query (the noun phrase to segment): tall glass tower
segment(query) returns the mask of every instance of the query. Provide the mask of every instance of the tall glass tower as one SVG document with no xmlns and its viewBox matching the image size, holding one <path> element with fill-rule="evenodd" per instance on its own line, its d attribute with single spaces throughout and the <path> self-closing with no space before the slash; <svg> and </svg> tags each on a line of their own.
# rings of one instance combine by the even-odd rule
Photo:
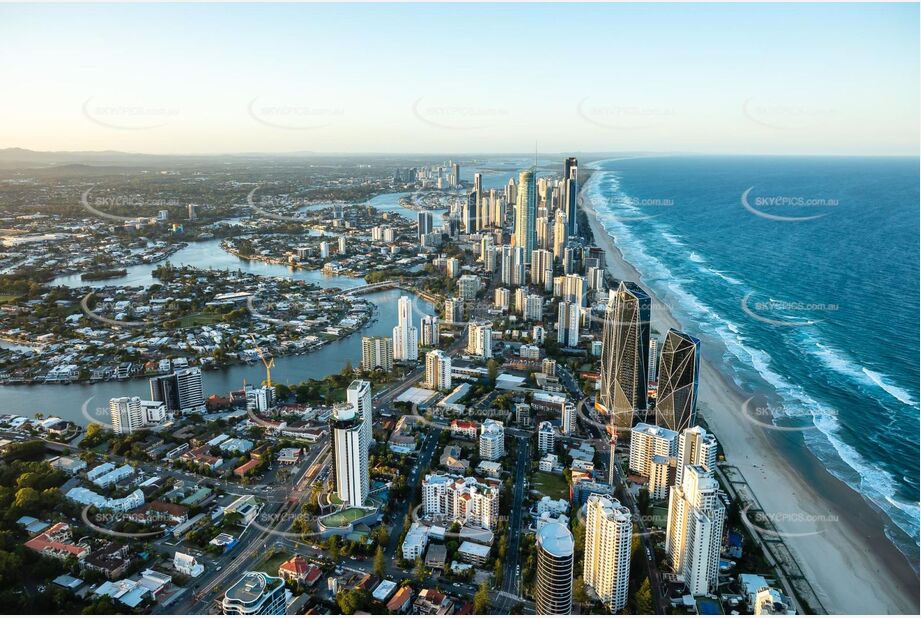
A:
<svg viewBox="0 0 921 618">
<path fill-rule="evenodd" d="M 532 252 L 536 247 L 536 230 L 537 200 L 534 170 L 525 170 L 520 173 L 515 218 L 514 244 L 523 248 L 525 260 L 530 260 Z"/>
<path fill-rule="evenodd" d="M 700 361 L 700 341 L 696 338 L 671 328 L 667 333 L 659 360 L 658 379 L 658 389 L 656 403 L 656 425 L 678 432 L 695 425 Z"/>
<path fill-rule="evenodd" d="M 632 282 L 621 281 L 617 289 L 611 293 L 608 301 L 603 331 L 600 400 L 620 432 L 632 428 L 635 414 L 644 414 L 647 408 L 647 378 L 650 329 L 650 298 L 639 286 Z"/>
</svg>

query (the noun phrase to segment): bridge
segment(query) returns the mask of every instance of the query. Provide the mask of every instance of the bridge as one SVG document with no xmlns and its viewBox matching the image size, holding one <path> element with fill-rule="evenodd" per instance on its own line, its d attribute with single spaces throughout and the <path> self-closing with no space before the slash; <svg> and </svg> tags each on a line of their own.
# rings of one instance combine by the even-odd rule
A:
<svg viewBox="0 0 921 618">
<path fill-rule="evenodd" d="M 392 289 L 400 289 L 417 295 L 429 302 L 436 304 L 442 300 L 439 297 L 418 289 L 413 285 L 402 279 L 392 279 L 381 282 L 354 287 L 344 292 L 344 295 L 350 297 L 368 294 L 379 290 Z"/>
</svg>

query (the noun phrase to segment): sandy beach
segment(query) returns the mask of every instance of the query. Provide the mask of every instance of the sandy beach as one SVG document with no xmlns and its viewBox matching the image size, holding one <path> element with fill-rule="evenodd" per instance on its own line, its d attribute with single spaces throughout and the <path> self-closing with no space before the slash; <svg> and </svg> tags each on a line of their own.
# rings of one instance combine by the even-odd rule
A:
<svg viewBox="0 0 921 618">
<path fill-rule="evenodd" d="M 698 410 L 723 447 L 728 465 L 734 465 L 740 470 L 766 513 L 771 513 L 776 527 L 827 611 L 842 614 L 919 614 L 919 582 L 910 562 L 884 534 L 884 514 L 873 505 L 829 473 L 806 447 L 800 432 L 778 431 L 759 426 L 745 414 L 745 402 L 758 393 L 743 393 L 731 379 L 721 373 L 714 358 L 708 358 L 704 339 Z M 583 204 L 596 244 L 606 250 L 607 270 L 614 278 L 638 282 L 652 299 L 652 331 L 662 334 L 672 327 L 697 335 L 692 324 L 684 328 L 644 283 L 642 275 L 626 261 L 591 209 L 590 199 Z"/>
</svg>

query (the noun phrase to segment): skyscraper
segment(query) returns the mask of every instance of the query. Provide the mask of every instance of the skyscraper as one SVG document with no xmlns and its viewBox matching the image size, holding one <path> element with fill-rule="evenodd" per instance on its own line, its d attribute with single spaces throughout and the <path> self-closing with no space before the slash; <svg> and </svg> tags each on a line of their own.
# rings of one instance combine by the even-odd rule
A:
<svg viewBox="0 0 921 618">
<path fill-rule="evenodd" d="M 414 361 L 418 360 L 418 332 L 416 328 L 413 324 L 412 313 L 412 306 L 410 298 L 406 296 L 401 296 L 398 303 L 398 323 L 393 329 L 393 352 L 395 360 Z"/>
<path fill-rule="evenodd" d="M 393 339 L 390 337 L 362 337 L 362 360 L 361 365 L 363 370 L 368 371 L 372 371 L 379 367 L 386 372 L 392 371 L 393 367 Z"/>
<path fill-rule="evenodd" d="M 632 427 L 634 416 L 639 413 L 644 413 L 647 407 L 647 377 L 649 341 L 650 298 L 636 283 L 621 281 L 617 289 L 610 294 L 606 311 L 603 333 L 602 350 L 600 403 L 612 417 L 614 423 L 620 431 Z"/>
<path fill-rule="evenodd" d="M 500 280 L 504 285 L 513 286 L 520 286 L 525 284 L 525 264 L 524 251 L 522 247 L 516 246 L 503 245 L 500 249 Z"/>
<path fill-rule="evenodd" d="M 584 583 L 592 588 L 601 601 L 607 606 L 612 613 L 616 613 L 625 607 L 629 588 L 629 577 L 632 531 L 632 524 L 630 511 L 616 500 L 606 495 L 592 494 L 587 499 L 586 508 L 584 566 Z"/>
<path fill-rule="evenodd" d="M 659 363 L 657 396 L 656 401 L 656 424 L 679 432 L 695 424 L 699 374 L 700 352 L 700 340 L 674 329 L 669 329 L 664 341 Z"/>
<path fill-rule="evenodd" d="M 566 347 L 573 348 L 577 347 L 579 342 L 579 327 L 580 307 L 576 304 L 571 302 L 561 301 L 558 305 L 557 336 L 557 342 Z"/>
<path fill-rule="evenodd" d="M 478 194 L 476 191 L 468 192 L 467 198 L 462 211 L 462 223 L 464 230 L 467 234 L 471 234 L 479 229 L 477 220 L 478 218 Z"/>
<path fill-rule="evenodd" d="M 566 219 L 564 215 L 561 211 L 557 211 L 554 221 L 553 230 L 553 241 L 552 245 L 554 258 L 561 262 L 564 256 L 564 251 L 568 238 L 568 229 Z"/>
<path fill-rule="evenodd" d="M 115 433 L 124 434 L 130 433 L 139 429 L 144 425 L 143 412 L 140 397 L 119 397 L 110 399 L 109 406 L 112 428 Z"/>
<path fill-rule="evenodd" d="M 434 390 L 446 390 L 450 389 L 452 384 L 451 369 L 451 358 L 441 350 L 432 350 L 426 354 L 425 382 L 428 387 Z"/>
<path fill-rule="evenodd" d="M 467 354 L 478 356 L 484 359 L 492 358 L 492 331 L 490 322 L 482 323 L 470 323 L 468 329 L 468 341 L 466 349 Z"/>
<path fill-rule="evenodd" d="M 370 445 L 373 440 L 373 420 L 372 401 L 371 382 L 366 380 L 353 380 L 347 389 L 346 394 L 348 404 L 351 405 L 358 415 L 362 422 L 367 444 Z"/>
<path fill-rule="evenodd" d="M 330 433 L 333 468 L 333 485 L 339 500 L 351 506 L 363 506 L 369 490 L 368 457 L 368 437 L 362 421 L 352 404 L 343 404 L 335 407 L 330 420 Z"/>
<path fill-rule="evenodd" d="M 657 340 L 653 338 L 650 340 L 648 373 L 647 377 L 650 384 L 656 381 L 657 377 L 657 365 L 658 361 Z"/>
<path fill-rule="evenodd" d="M 541 249 L 535 249 L 532 253 L 530 268 L 530 278 L 533 285 L 543 288 L 544 283 L 548 277 L 552 277 L 553 259 L 553 255 L 549 251 Z"/>
<path fill-rule="evenodd" d="M 535 179 L 533 170 L 524 170 L 520 174 L 515 220 L 514 246 L 522 247 L 525 260 L 529 260 L 532 252 L 536 246 L 536 220 L 537 212 Z"/>
<path fill-rule="evenodd" d="M 186 413 L 204 411 L 204 402 L 201 370 L 198 366 L 180 369 L 171 374 L 155 377 L 150 379 L 151 400 L 163 402 L 168 410 Z"/>
<path fill-rule="evenodd" d="M 418 237 L 421 243 L 422 236 L 433 231 L 433 220 L 432 213 L 428 211 L 421 211 L 417 213 L 417 231 Z"/>
<path fill-rule="evenodd" d="M 439 343 L 440 335 L 439 320 L 437 316 L 424 315 L 421 320 L 420 328 L 421 334 L 421 345 L 429 347 L 437 346 Z"/>
<path fill-rule="evenodd" d="M 537 569 L 535 589 L 536 615 L 569 615 L 572 610 L 574 543 L 573 535 L 565 525 L 557 522 L 552 522 L 543 525 L 537 532 Z"/>
<path fill-rule="evenodd" d="M 682 485 L 685 466 L 697 465 L 711 473 L 715 468 L 717 460 L 718 443 L 714 435 L 710 434 L 700 426 L 684 429 L 680 434 L 678 439 L 676 476 L 675 485 Z"/>
<path fill-rule="evenodd" d="M 696 464 L 684 468 L 682 484 L 673 488 L 670 493 L 666 537 L 666 551 L 670 556 L 675 573 L 681 575 L 693 596 L 705 595 L 714 590 L 717 584 L 721 540 L 725 516 L 725 508 L 719 496 L 719 486 L 712 474 Z"/>
<path fill-rule="evenodd" d="M 577 215 L 576 211 L 578 192 L 578 173 L 577 160 L 574 156 L 564 160 L 563 199 L 563 208 L 565 209 L 567 217 L 567 231 L 569 235 L 577 235 Z"/>
</svg>

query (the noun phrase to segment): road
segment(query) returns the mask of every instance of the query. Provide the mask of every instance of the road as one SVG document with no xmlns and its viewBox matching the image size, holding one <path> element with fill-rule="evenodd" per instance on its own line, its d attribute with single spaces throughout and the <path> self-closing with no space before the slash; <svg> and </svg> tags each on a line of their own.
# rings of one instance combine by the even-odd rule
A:
<svg viewBox="0 0 921 618">
<path fill-rule="evenodd" d="M 507 594 L 499 595 L 495 606 L 500 614 L 508 614 L 513 605 L 519 601 L 520 595 L 520 554 L 521 530 L 523 515 L 522 511 L 525 494 L 525 479 L 529 468 L 530 458 L 530 439 L 517 437 L 517 453 L 513 484 L 513 498 L 507 536 L 506 552 L 503 568 L 503 579 L 501 591 Z"/>
</svg>

